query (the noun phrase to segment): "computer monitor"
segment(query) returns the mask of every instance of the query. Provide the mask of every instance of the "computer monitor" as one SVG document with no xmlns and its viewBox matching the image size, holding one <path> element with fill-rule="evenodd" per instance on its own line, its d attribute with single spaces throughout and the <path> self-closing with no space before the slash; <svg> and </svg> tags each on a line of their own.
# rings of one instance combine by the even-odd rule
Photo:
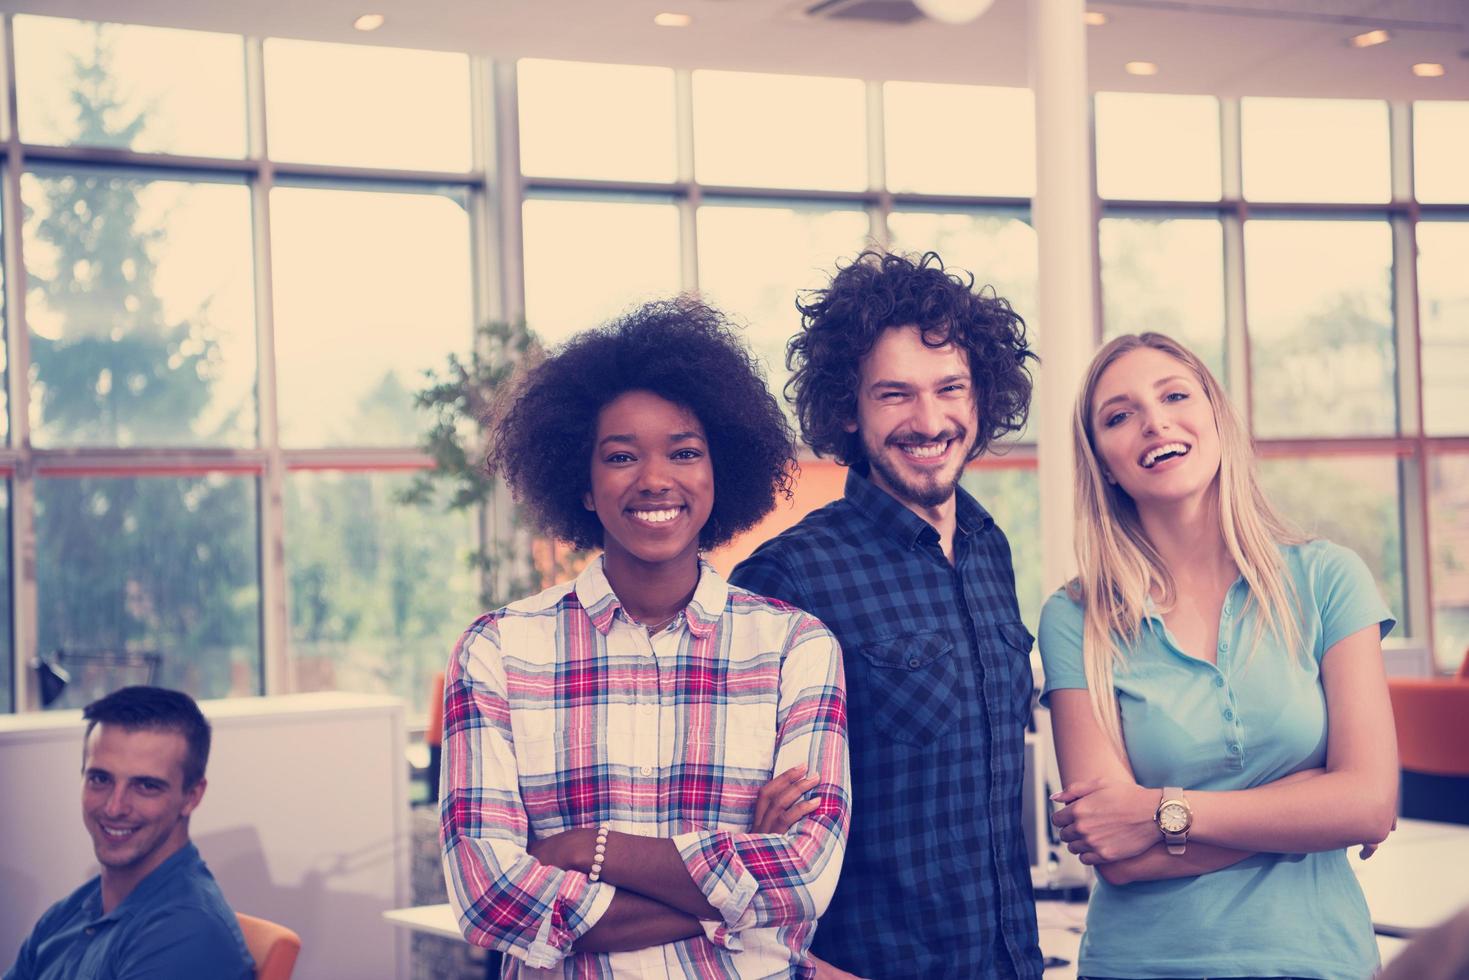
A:
<svg viewBox="0 0 1469 980">
<path fill-rule="evenodd" d="M 1084 887 L 1090 883 L 1090 870 L 1060 841 L 1050 820 L 1052 805 L 1049 796 L 1060 789 L 1059 771 L 1054 754 L 1048 710 L 1038 707 L 1034 710 L 1035 730 L 1025 733 L 1022 820 L 1033 885 L 1037 890 L 1046 891 Z"/>
</svg>

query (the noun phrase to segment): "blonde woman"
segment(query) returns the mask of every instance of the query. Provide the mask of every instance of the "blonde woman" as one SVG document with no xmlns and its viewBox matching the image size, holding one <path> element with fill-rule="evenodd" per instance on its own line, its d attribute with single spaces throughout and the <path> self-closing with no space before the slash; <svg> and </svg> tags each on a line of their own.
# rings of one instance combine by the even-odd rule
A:
<svg viewBox="0 0 1469 980">
<path fill-rule="evenodd" d="M 1147 333 L 1113 339 L 1094 358 L 1074 412 L 1079 577 L 1047 600 L 1040 623 L 1040 646 L 1063 786 L 1053 820 L 1070 849 L 1098 871 L 1078 968 L 1086 978 L 1299 977 L 1361 980 L 1379 963 L 1368 911 L 1345 850 L 1365 841 L 1364 856 L 1389 833 L 1395 817 L 1397 758 L 1379 644 L 1394 622 L 1363 562 L 1346 548 L 1292 534 L 1259 490 L 1247 434 L 1216 380 L 1194 354 L 1163 335 Z"/>
</svg>

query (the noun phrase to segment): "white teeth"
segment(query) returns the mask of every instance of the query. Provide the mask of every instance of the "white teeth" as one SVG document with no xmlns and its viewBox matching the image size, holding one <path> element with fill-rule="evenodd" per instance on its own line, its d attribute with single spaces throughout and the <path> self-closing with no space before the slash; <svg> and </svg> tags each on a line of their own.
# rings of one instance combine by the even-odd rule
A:
<svg viewBox="0 0 1469 980">
<path fill-rule="evenodd" d="M 1189 447 L 1181 442 L 1173 442 L 1156 447 L 1144 455 L 1142 462 L 1143 468 L 1150 468 L 1155 464 L 1159 457 L 1171 453 L 1182 455 L 1187 454 Z"/>
<path fill-rule="evenodd" d="M 633 511 L 633 517 L 648 523 L 659 524 L 671 521 L 679 515 L 679 508 L 651 511 Z"/>
<path fill-rule="evenodd" d="M 113 838 L 118 839 L 130 836 L 134 831 L 130 829 L 116 830 L 111 828 L 103 827 L 104 833 Z"/>
<path fill-rule="evenodd" d="M 940 442 L 917 445 L 905 445 L 901 447 L 902 451 L 917 458 L 934 458 L 943 454 L 948 446 L 948 442 Z"/>
</svg>

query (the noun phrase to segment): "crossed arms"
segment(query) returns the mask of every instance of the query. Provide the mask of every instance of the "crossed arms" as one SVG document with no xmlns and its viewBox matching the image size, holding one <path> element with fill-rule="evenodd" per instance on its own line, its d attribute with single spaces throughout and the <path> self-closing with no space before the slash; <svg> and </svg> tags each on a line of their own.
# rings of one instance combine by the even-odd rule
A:
<svg viewBox="0 0 1469 980">
<path fill-rule="evenodd" d="M 840 870 L 850 806 L 844 690 L 836 641 L 814 620 L 803 616 L 793 627 L 782 655 L 773 767 L 794 782 L 790 769 L 807 770 L 811 777 L 799 784 L 776 782 L 763 793 L 760 817 L 795 819 L 789 833 L 764 833 L 753 817 L 749 830 L 700 830 L 668 838 L 611 833 L 599 883 L 588 880 L 596 825 L 576 827 L 536 841 L 521 796 L 497 623 L 483 620 L 464 635 L 451 661 L 446 684 L 444 796 L 441 831 L 450 897 L 468 941 L 512 952 L 534 967 L 554 967 L 569 953 L 634 949 L 702 935 L 728 949 L 738 949 L 741 930 L 813 921 L 828 902 Z M 794 788 L 796 800 L 809 789 L 809 807 L 787 801 Z"/>
<path fill-rule="evenodd" d="M 1387 836 L 1393 824 L 1396 805 L 1397 758 L 1393 724 L 1383 671 L 1378 626 L 1374 623 L 1339 640 L 1322 655 L 1321 674 L 1329 719 L 1325 768 L 1301 771 L 1252 789 L 1220 792 L 1188 791 L 1193 818 L 1186 855 L 1170 856 L 1153 821 L 1160 790 L 1138 786 L 1128 761 L 1119 757 L 1093 717 L 1087 690 L 1055 690 L 1050 697 L 1053 730 L 1064 790 L 1054 798 L 1065 805 L 1052 816 L 1070 850 L 1112 884 L 1200 875 L 1232 865 L 1256 853 L 1306 853 L 1363 844 L 1365 857 Z"/>
</svg>

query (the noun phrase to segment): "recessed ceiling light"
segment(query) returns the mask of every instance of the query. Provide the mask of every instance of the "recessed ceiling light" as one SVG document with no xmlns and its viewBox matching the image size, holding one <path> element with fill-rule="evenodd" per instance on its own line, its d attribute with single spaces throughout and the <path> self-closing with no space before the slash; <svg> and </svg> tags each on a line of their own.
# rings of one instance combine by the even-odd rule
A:
<svg viewBox="0 0 1469 980">
<path fill-rule="evenodd" d="M 1385 43 L 1392 38 L 1387 30 L 1377 29 L 1352 36 L 1349 41 L 1350 46 L 1357 48 L 1365 48 Z"/>
<path fill-rule="evenodd" d="M 1104 12 L 1087 10 L 1084 15 L 1084 21 L 1087 26 L 1104 26 L 1108 21 L 1108 17 Z"/>
<path fill-rule="evenodd" d="M 376 30 L 384 24 L 385 20 L 385 15 L 378 13 L 368 13 L 360 16 L 355 20 L 353 25 L 358 31 L 368 32 Z"/>
<path fill-rule="evenodd" d="M 1412 66 L 1412 73 L 1418 77 L 1431 78 L 1441 77 L 1445 75 L 1445 69 L 1443 65 L 1439 63 L 1417 63 Z"/>
<path fill-rule="evenodd" d="M 656 14 L 653 19 L 655 24 L 662 27 L 688 27 L 692 22 L 692 16 L 684 13 L 665 12 Z"/>
<path fill-rule="evenodd" d="M 1138 76 L 1151 76 L 1158 74 L 1158 67 L 1155 63 L 1142 61 L 1133 61 L 1125 64 L 1124 69 L 1127 73 Z"/>
</svg>

